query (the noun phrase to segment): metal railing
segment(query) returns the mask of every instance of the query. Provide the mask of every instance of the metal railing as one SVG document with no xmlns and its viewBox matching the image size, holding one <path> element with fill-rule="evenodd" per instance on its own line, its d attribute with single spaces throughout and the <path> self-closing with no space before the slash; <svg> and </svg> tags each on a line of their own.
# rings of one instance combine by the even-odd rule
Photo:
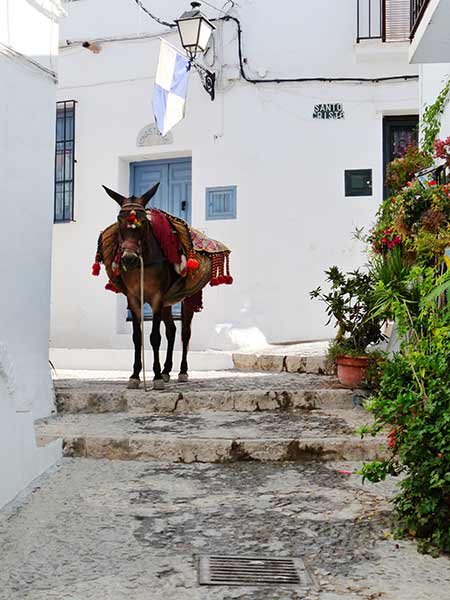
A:
<svg viewBox="0 0 450 600">
<path fill-rule="evenodd" d="M 357 0 L 357 41 L 378 39 L 384 42 L 408 41 L 410 33 L 410 2 L 415 0 Z"/>
<path fill-rule="evenodd" d="M 412 39 L 422 18 L 429 3 L 429 0 L 410 0 L 410 38 Z"/>
</svg>

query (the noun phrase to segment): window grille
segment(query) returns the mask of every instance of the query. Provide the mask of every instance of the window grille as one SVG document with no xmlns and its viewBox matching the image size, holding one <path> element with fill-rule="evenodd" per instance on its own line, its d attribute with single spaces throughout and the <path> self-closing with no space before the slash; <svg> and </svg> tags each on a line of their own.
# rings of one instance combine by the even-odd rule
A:
<svg viewBox="0 0 450 600">
<path fill-rule="evenodd" d="M 74 176 L 75 154 L 75 108 L 76 102 L 72 100 L 68 101 L 57 102 L 56 129 L 55 170 L 54 213 L 54 223 L 69 222 L 74 219 Z"/>
</svg>

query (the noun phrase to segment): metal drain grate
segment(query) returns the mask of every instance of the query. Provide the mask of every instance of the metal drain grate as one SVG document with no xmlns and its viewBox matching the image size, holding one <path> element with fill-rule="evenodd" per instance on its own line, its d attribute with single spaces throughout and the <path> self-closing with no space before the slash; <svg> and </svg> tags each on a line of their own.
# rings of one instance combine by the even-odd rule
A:
<svg viewBox="0 0 450 600">
<path fill-rule="evenodd" d="M 313 581 L 303 560 L 299 558 L 279 558 L 257 557 L 227 556 L 199 556 L 199 585 L 225 585 L 229 586 L 240 585 L 292 585 L 308 587 L 313 586 Z"/>
</svg>

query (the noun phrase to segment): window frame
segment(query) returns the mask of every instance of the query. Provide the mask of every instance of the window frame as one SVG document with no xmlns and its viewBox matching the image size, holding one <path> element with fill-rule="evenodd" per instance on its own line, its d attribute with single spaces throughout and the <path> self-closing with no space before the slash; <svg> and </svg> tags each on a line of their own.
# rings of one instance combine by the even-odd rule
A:
<svg viewBox="0 0 450 600">
<path fill-rule="evenodd" d="M 76 100 L 65 100 L 56 102 L 55 144 L 54 188 L 54 210 L 53 223 L 69 223 L 74 221 L 74 198 L 75 176 L 75 165 L 76 161 L 75 157 L 76 121 Z M 62 185 L 62 218 L 57 218 L 57 195 L 58 185 Z M 59 148 L 62 143 L 63 165 L 63 178 L 58 181 L 58 164 Z M 58 119 L 63 112 L 64 128 L 63 139 L 58 140 Z M 66 158 L 67 152 L 71 152 L 71 177 L 66 179 Z M 71 139 L 67 137 L 67 128 L 68 112 L 70 112 L 72 117 L 72 134 Z M 66 189 L 67 183 L 71 185 L 69 204 L 70 208 L 67 215 L 66 206 Z M 66 148 L 71 144 L 71 149 Z"/>
<path fill-rule="evenodd" d="M 205 193 L 205 221 L 229 220 L 233 220 L 237 219 L 237 185 L 229 185 L 225 186 L 207 187 Z M 231 209 L 227 212 L 211 212 L 209 204 L 212 199 L 213 202 L 213 193 L 222 193 L 227 192 L 231 194 Z"/>
</svg>

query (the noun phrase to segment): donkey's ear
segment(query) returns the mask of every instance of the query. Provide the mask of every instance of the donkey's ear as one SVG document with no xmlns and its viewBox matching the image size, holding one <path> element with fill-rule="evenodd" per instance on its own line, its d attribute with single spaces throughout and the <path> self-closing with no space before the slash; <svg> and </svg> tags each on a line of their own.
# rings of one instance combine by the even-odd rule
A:
<svg viewBox="0 0 450 600">
<path fill-rule="evenodd" d="M 159 187 L 160 183 L 158 182 L 151 188 L 141 196 L 142 203 L 144 207 L 146 206 L 151 199 L 156 193 Z"/>
<path fill-rule="evenodd" d="M 123 206 L 122 205 L 126 199 L 125 197 L 118 193 L 110 189 L 103 185 L 102 187 L 103 187 L 107 194 L 119 204 L 119 206 Z"/>
</svg>

